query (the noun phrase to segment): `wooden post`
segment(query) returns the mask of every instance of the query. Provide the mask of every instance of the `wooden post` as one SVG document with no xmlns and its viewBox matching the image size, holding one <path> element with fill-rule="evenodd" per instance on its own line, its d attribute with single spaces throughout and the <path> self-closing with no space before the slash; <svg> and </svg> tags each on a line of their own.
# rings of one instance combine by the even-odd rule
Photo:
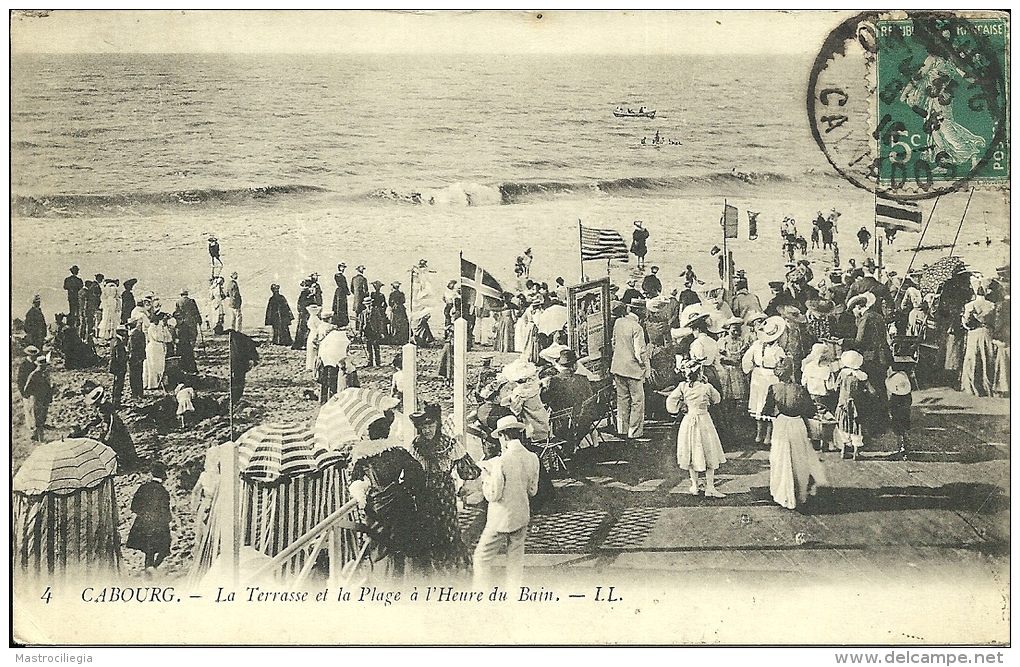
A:
<svg viewBox="0 0 1020 667">
<path fill-rule="evenodd" d="M 402 377 L 403 379 L 401 389 L 403 399 L 403 411 L 405 416 L 409 416 L 416 411 L 417 403 L 416 387 L 417 371 L 417 364 L 416 357 L 417 347 L 411 343 L 407 343 L 402 346 Z"/>
<path fill-rule="evenodd" d="M 453 360 L 454 364 L 453 411 L 454 428 L 458 431 L 455 435 L 463 435 L 465 429 L 466 409 L 465 402 L 466 398 L 467 338 L 468 329 L 466 319 L 459 317 L 454 321 L 454 349 Z"/>
<path fill-rule="evenodd" d="M 240 533 L 239 529 L 238 484 L 239 477 L 238 462 L 238 447 L 234 441 L 227 443 L 228 450 L 225 463 L 221 470 L 221 496 L 223 503 L 220 521 L 221 530 L 220 539 L 220 557 L 223 563 L 227 563 L 230 570 L 230 579 L 236 588 L 239 584 Z"/>
</svg>

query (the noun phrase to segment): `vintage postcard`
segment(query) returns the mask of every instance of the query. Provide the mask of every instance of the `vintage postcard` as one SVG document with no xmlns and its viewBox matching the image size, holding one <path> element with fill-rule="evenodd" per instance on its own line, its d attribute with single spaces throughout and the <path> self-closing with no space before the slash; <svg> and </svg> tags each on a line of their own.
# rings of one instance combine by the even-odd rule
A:
<svg viewBox="0 0 1020 667">
<path fill-rule="evenodd" d="M 12 644 L 33 647 L 189 645 L 649 645 L 887 647 L 834 653 L 836 661 L 945 662 L 937 646 L 968 645 L 964 662 L 999 662 L 1010 637 L 1010 13 L 989 11 L 22 11 L 10 12 Z"/>
</svg>

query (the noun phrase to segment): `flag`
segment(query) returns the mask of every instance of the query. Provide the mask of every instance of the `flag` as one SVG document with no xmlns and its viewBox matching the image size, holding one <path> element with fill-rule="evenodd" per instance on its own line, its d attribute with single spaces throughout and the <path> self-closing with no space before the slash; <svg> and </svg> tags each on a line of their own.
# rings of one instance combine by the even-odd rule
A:
<svg viewBox="0 0 1020 667">
<path fill-rule="evenodd" d="M 604 259 L 608 260 L 617 259 L 626 262 L 629 256 L 629 250 L 621 234 L 613 230 L 586 228 L 582 225 L 580 233 L 581 245 L 581 260 L 584 261 Z"/>
<path fill-rule="evenodd" d="M 760 214 L 760 212 L 754 212 L 747 210 L 748 222 L 748 235 L 749 240 L 753 241 L 757 239 L 757 218 Z"/>
<path fill-rule="evenodd" d="M 738 238 L 738 209 L 731 205 L 725 204 L 724 209 L 723 223 L 724 229 L 724 238 Z"/>
<path fill-rule="evenodd" d="M 503 303 L 503 290 L 499 282 L 489 273 L 476 264 L 461 257 L 461 298 L 464 305 L 473 305 L 476 310 L 495 308 Z"/>
<path fill-rule="evenodd" d="M 922 214 L 918 205 L 910 202 L 901 202 L 879 197 L 876 201 L 876 225 L 888 229 L 896 229 L 911 232 L 921 232 Z"/>
</svg>

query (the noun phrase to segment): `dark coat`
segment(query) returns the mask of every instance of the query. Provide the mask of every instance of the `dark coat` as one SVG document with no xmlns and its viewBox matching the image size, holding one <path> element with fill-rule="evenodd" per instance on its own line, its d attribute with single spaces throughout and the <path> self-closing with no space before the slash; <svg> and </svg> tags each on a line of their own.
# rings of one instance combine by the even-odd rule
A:
<svg viewBox="0 0 1020 667">
<path fill-rule="evenodd" d="M 293 313 L 285 296 L 279 293 L 275 293 L 268 300 L 265 319 L 265 325 L 270 326 L 277 326 L 288 327 L 294 318 Z"/>
<path fill-rule="evenodd" d="M 132 312 L 136 306 L 136 302 L 133 292 L 129 289 L 125 288 L 121 295 L 122 304 L 121 319 L 121 324 L 127 324 L 128 321 Z"/>
<path fill-rule="evenodd" d="M 169 494 L 162 484 L 154 480 L 142 484 L 136 492 L 131 502 L 131 511 L 137 515 L 129 534 L 126 544 L 128 548 L 136 549 L 147 554 L 157 553 L 166 554 L 170 551 L 171 541 L 170 523 L 171 519 Z"/>
<path fill-rule="evenodd" d="M 237 331 L 231 330 L 230 335 L 230 354 L 231 376 L 243 376 L 253 367 L 259 363 L 260 359 L 256 344 L 250 337 Z"/>
<path fill-rule="evenodd" d="M 414 556 L 423 553 L 428 546 L 429 536 L 423 534 L 419 516 L 423 506 L 426 482 L 424 468 L 406 449 L 385 441 L 369 441 L 360 447 L 368 450 L 363 455 L 356 448 L 351 470 L 351 480 L 366 479 L 370 484 L 365 511 L 367 531 L 372 536 L 377 558 L 394 553 Z M 373 446 L 381 451 L 373 451 Z"/>
<path fill-rule="evenodd" d="M 26 343 L 42 349 L 47 333 L 47 327 L 45 318 L 39 306 L 33 305 L 27 312 L 24 321 L 23 327 L 27 337 Z"/>
</svg>

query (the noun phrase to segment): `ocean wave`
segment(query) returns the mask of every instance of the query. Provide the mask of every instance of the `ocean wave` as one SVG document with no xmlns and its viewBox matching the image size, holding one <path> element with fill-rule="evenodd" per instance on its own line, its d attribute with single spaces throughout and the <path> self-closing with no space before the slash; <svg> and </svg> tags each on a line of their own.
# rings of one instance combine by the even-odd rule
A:
<svg viewBox="0 0 1020 667">
<path fill-rule="evenodd" d="M 309 185 L 276 185 L 270 186 L 234 189 L 205 189 L 185 190 L 151 193 L 131 193 L 91 195 L 12 196 L 12 210 L 15 216 L 32 218 L 55 217 L 80 217 L 128 215 L 137 214 L 139 210 L 212 205 L 231 205 L 286 196 L 325 192 L 325 188 Z"/>
<path fill-rule="evenodd" d="M 424 205 L 484 206 L 489 205 L 514 205 L 538 200 L 564 197 L 666 195 L 700 191 L 735 191 L 739 188 L 788 183 L 794 180 L 791 176 L 773 172 L 743 172 L 735 169 L 729 172 L 720 172 L 688 177 L 648 177 L 640 176 L 614 179 L 575 181 L 506 181 L 496 185 L 461 182 L 441 187 L 424 187 L 413 189 L 378 189 L 367 194 L 364 198 L 401 204 Z"/>
</svg>

